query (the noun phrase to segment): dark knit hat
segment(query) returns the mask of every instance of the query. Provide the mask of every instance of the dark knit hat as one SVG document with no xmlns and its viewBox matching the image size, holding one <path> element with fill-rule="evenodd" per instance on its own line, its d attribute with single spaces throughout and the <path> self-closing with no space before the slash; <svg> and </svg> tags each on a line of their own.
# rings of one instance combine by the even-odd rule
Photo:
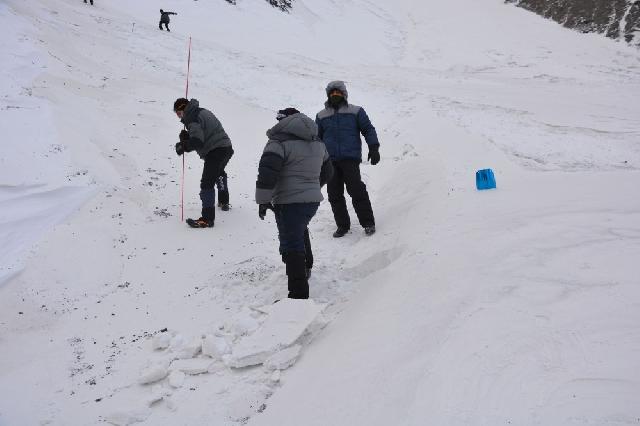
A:
<svg viewBox="0 0 640 426">
<path fill-rule="evenodd" d="M 189 100 L 185 98 L 178 98 L 174 103 L 174 108 L 173 106 L 174 112 L 182 110 L 184 110 L 189 102 Z"/>
<path fill-rule="evenodd" d="M 289 107 L 278 111 L 276 118 L 279 121 L 291 115 L 296 114 L 301 112 L 292 107 Z"/>
</svg>

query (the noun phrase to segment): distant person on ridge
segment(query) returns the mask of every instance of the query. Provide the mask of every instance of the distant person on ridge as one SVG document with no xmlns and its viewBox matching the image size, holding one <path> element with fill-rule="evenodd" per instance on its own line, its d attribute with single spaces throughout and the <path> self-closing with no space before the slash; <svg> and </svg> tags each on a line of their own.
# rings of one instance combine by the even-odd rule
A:
<svg viewBox="0 0 640 426">
<path fill-rule="evenodd" d="M 365 183 L 361 180 L 360 165 L 362 158 L 362 142 L 359 134 L 364 135 L 368 148 L 368 158 L 373 166 L 380 162 L 379 143 L 376 131 L 363 108 L 348 103 L 348 94 L 345 83 L 341 81 L 332 81 L 326 88 L 327 101 L 325 103 L 325 108 L 316 115 L 316 122 L 318 126 L 318 134 L 325 144 L 332 160 L 334 171 L 333 177 L 327 184 L 328 197 L 337 227 L 332 237 L 338 238 L 343 236 L 350 230 L 350 220 L 344 195 L 344 187 L 351 197 L 353 206 L 360 224 L 364 228 L 365 234 L 369 236 L 376 232 L 375 221 L 369 197 Z"/>
<path fill-rule="evenodd" d="M 163 30 L 162 29 L 162 25 L 164 24 L 167 31 L 170 31 L 168 25 L 170 22 L 170 16 L 168 15 L 177 15 L 177 13 L 173 12 L 166 12 L 161 9 L 160 8 L 161 17 L 159 23 L 159 29 Z"/>
<path fill-rule="evenodd" d="M 279 244 L 279 251 L 286 266 L 286 273 L 288 277 L 288 297 L 294 299 L 309 299 L 309 287 L 308 280 L 313 262 L 313 258 L 308 229 L 308 224 L 315 214 L 323 197 L 320 189 L 328 180 L 333 172 L 331 161 L 325 146 L 317 135 L 317 127 L 313 120 L 294 108 L 287 108 L 279 111 L 276 117 L 278 123 L 267 131 L 268 141 L 261 156 L 256 184 L 256 202 L 259 206 L 259 218 L 264 219 L 268 209 L 274 212 L 278 230 Z"/>
<path fill-rule="evenodd" d="M 224 211 L 229 211 L 229 195 L 227 183 L 227 175 L 224 169 L 234 152 L 231 141 L 217 117 L 211 111 L 199 107 L 199 102 L 195 99 L 178 98 L 174 104 L 174 111 L 187 130 L 182 130 L 179 135 L 180 142 L 175 145 L 176 152 L 179 156 L 195 150 L 204 161 L 203 169 L 200 187 L 200 196 L 202 203 L 202 216 L 197 220 L 187 219 L 188 225 L 194 228 L 209 228 L 214 226 L 215 216 L 215 188 L 218 188 L 218 206 Z"/>
</svg>

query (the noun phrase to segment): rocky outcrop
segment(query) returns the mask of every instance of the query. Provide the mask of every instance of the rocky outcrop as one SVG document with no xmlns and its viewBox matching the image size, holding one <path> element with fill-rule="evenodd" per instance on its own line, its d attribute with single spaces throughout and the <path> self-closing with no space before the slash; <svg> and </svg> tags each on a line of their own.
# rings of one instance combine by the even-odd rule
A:
<svg viewBox="0 0 640 426">
<path fill-rule="evenodd" d="M 281 10 L 281 11 L 288 12 L 290 8 L 291 9 L 293 0 L 266 0 L 269 4 Z M 236 0 L 225 0 L 229 3 L 234 5 L 236 4 Z"/>
<path fill-rule="evenodd" d="M 276 7 L 283 11 L 288 11 L 292 6 L 292 0 L 266 0 L 274 7 Z"/>
<path fill-rule="evenodd" d="M 512 3 L 543 16 L 551 19 L 567 27 L 583 32 L 596 32 L 615 39 L 623 39 L 628 42 L 640 46 L 640 0 L 506 0 L 507 3 Z"/>
</svg>

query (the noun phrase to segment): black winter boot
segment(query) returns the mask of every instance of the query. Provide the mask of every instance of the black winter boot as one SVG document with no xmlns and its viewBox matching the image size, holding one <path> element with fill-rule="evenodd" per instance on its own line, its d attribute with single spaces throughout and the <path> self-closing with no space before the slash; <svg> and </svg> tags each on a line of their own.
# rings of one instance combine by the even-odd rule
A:
<svg viewBox="0 0 640 426">
<path fill-rule="evenodd" d="M 333 237 L 336 238 L 340 238 L 347 234 L 347 233 L 349 230 L 349 228 L 338 227 L 334 233 L 333 232 Z"/>
<path fill-rule="evenodd" d="M 186 223 L 192 228 L 210 228 L 214 226 L 214 222 L 210 221 L 203 217 L 202 217 L 198 219 L 192 219 L 190 218 L 186 219 Z"/>
<path fill-rule="evenodd" d="M 198 219 L 187 219 L 186 221 L 189 226 L 193 228 L 210 228 L 214 226 L 215 216 L 215 208 L 209 207 L 202 209 L 202 217 Z"/>
<path fill-rule="evenodd" d="M 309 287 L 307 277 L 307 272 L 305 258 L 305 254 L 302 252 L 292 252 L 286 254 L 286 271 L 288 278 L 288 291 L 289 289 L 288 297 L 294 299 L 309 299 Z"/>
</svg>

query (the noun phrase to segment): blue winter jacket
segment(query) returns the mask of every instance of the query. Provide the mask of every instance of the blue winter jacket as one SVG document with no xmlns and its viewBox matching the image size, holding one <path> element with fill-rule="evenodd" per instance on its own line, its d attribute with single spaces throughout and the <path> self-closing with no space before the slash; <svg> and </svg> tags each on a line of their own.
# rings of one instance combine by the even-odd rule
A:
<svg viewBox="0 0 640 426">
<path fill-rule="evenodd" d="M 375 128 L 371 123 L 365 111 L 362 107 L 344 102 L 337 110 L 325 101 L 325 108 L 316 115 L 316 123 L 318 127 L 318 136 L 325 144 L 332 160 L 354 159 L 360 161 L 362 160 L 362 145 L 360 134 L 362 134 L 370 148 L 380 146 Z M 342 92 L 347 100 L 346 87 Z M 327 88 L 327 92 L 332 88 L 331 83 Z"/>
</svg>

